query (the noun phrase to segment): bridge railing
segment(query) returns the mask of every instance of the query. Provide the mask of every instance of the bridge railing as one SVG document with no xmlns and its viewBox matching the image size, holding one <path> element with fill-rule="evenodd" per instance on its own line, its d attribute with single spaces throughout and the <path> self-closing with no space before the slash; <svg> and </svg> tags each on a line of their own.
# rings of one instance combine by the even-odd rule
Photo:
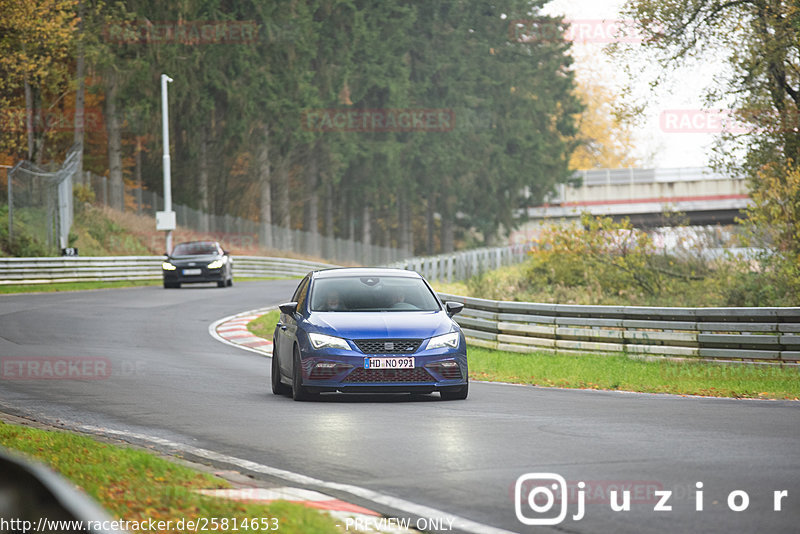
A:
<svg viewBox="0 0 800 534">
<path fill-rule="evenodd" d="M 666 183 L 704 181 L 738 180 L 741 179 L 717 172 L 708 167 L 679 167 L 675 168 L 652 168 L 648 169 L 638 168 L 606 169 L 599 169 L 575 171 L 575 177 L 581 179 L 581 184 L 578 188 L 607 186 L 634 185 L 657 183 Z M 555 193 L 546 199 L 548 204 L 560 204 L 566 200 L 566 190 L 574 186 L 566 184 L 559 184 Z"/>
<path fill-rule="evenodd" d="M 599 169 L 576 171 L 576 175 L 580 177 L 584 186 L 609 185 L 619 185 L 639 183 L 674 182 L 709 180 L 721 180 L 736 179 L 715 171 L 708 167 L 679 167 L 675 168 L 653 168 L 647 169 L 641 168 Z"/>
<path fill-rule="evenodd" d="M 641 356 L 709 359 L 714 360 L 798 363 L 800 359 L 800 307 L 774 308 L 675 308 L 544 304 L 488 300 L 440 293 L 441 299 L 461 302 L 466 306 L 461 314 L 455 316 L 470 344 L 515 352 L 538 352 L 624 354 Z"/>
</svg>

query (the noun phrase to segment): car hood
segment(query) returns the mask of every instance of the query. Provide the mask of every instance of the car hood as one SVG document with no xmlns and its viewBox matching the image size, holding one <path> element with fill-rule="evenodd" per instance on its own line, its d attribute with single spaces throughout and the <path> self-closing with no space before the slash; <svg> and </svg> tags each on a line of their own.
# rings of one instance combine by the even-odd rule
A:
<svg viewBox="0 0 800 534">
<path fill-rule="evenodd" d="M 434 312 L 411 312 L 314 312 L 307 320 L 318 332 L 350 339 L 409 338 L 426 338 L 450 332 L 454 329 L 455 324 L 444 311 Z"/>
<path fill-rule="evenodd" d="M 185 263 L 195 262 L 199 264 L 207 264 L 221 257 L 217 255 L 195 255 L 193 256 L 184 256 L 170 257 L 168 261 L 172 263 L 187 264 Z"/>
</svg>

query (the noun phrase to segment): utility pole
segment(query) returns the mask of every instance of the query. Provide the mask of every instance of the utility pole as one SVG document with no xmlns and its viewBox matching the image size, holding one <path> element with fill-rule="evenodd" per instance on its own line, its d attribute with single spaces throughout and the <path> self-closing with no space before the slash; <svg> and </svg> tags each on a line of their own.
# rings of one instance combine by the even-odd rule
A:
<svg viewBox="0 0 800 534">
<path fill-rule="evenodd" d="M 163 176 L 164 198 L 164 210 L 156 213 L 156 228 L 166 232 L 166 254 L 169 255 L 172 250 L 172 232 L 176 227 L 176 218 L 175 213 L 172 209 L 171 188 L 171 175 L 169 145 L 169 140 L 167 84 L 174 80 L 163 73 L 160 78 L 161 82 L 162 116 L 163 150 Z"/>
<path fill-rule="evenodd" d="M 6 172 L 7 184 L 8 212 L 8 235 L 9 247 L 13 246 L 13 241 L 14 237 L 13 232 L 13 191 L 11 170 L 12 166 L 0 165 L 0 167 L 4 168 Z"/>
</svg>

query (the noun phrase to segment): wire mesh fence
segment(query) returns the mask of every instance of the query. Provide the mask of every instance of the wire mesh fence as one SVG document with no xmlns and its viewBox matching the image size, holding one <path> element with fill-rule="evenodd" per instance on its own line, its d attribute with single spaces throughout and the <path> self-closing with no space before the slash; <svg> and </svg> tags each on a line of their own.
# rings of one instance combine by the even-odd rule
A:
<svg viewBox="0 0 800 534">
<path fill-rule="evenodd" d="M 29 162 L 21 162 L 8 171 L 7 206 L 9 217 L 9 240 L 13 240 L 15 227 L 41 244 L 41 250 L 26 249 L 20 256 L 51 256 L 63 254 L 71 245 L 70 229 L 73 217 L 73 205 L 83 206 L 87 202 L 96 206 L 154 218 L 145 232 L 137 232 L 137 237 L 149 251 L 162 252 L 165 245 L 164 233 L 155 230 L 155 213 L 164 209 L 164 200 L 159 194 L 87 171 L 79 171 L 79 151 L 73 146 L 60 168 L 52 170 L 42 169 Z M 184 205 L 172 203 L 178 227 L 193 239 L 219 241 L 223 247 L 245 255 L 263 255 L 265 251 L 281 251 L 319 258 L 341 265 L 393 265 L 424 270 L 434 278 L 457 279 L 481 270 L 490 264 L 498 265 L 519 261 L 521 249 L 496 249 L 438 256 L 424 262 L 407 251 L 399 248 L 385 247 L 318 233 L 266 224 L 236 216 L 210 214 Z"/>
<path fill-rule="evenodd" d="M 7 173 L 6 203 L 4 207 L 8 218 L 7 240 L 12 243 L 15 238 L 15 232 L 23 233 L 45 253 L 54 253 L 69 247 L 69 233 L 73 218 L 73 178 L 79 168 L 80 154 L 77 145 L 70 149 L 62 165 L 58 168 L 44 169 L 28 161 L 22 161 L 12 167 Z"/>
<path fill-rule="evenodd" d="M 347 264 L 379 265 L 398 261 L 411 255 L 408 251 L 398 248 L 387 247 L 301 230 L 266 224 L 236 216 L 211 214 L 173 202 L 177 225 L 196 234 L 195 238 L 219 241 L 222 245 L 247 253 L 260 249 L 287 251 L 303 255 L 324 258 L 331 261 Z M 154 192 L 126 185 L 115 185 L 109 178 L 86 171 L 75 178 L 75 183 L 91 191 L 94 204 L 137 214 L 155 217 L 156 212 L 165 209 L 162 196 Z M 163 247 L 164 240 L 163 233 L 155 231 L 155 221 L 149 245 L 153 248 Z"/>
</svg>

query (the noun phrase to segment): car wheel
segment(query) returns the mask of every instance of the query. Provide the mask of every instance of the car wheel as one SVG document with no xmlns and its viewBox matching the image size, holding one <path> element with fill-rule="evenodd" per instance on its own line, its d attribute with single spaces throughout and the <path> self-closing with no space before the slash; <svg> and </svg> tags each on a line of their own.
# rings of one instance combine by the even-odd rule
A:
<svg viewBox="0 0 800 534">
<path fill-rule="evenodd" d="M 233 280 L 231 276 L 227 281 L 227 286 L 230 287 L 233 285 Z"/>
<path fill-rule="evenodd" d="M 163 286 L 165 289 L 176 288 L 180 288 L 180 283 L 168 282 L 164 281 Z"/>
<path fill-rule="evenodd" d="M 278 358 L 277 354 L 273 353 L 271 367 L 271 382 L 273 395 L 287 395 L 292 391 L 290 387 L 281 382 L 281 378 Z M 273 342 L 273 348 L 276 346 Z"/>
<path fill-rule="evenodd" d="M 468 394 L 468 383 L 462 386 L 444 388 L 440 390 L 440 395 L 443 400 L 463 400 L 467 398 Z"/>
<path fill-rule="evenodd" d="M 222 288 L 226 287 L 226 283 L 223 279 L 223 281 L 218 281 L 217 283 L 217 287 Z"/>
<path fill-rule="evenodd" d="M 295 401 L 302 401 L 311 400 L 317 396 L 309 392 L 306 388 L 302 386 L 302 380 L 301 363 L 299 350 L 295 345 L 294 352 L 293 373 L 292 392 L 292 396 Z"/>
</svg>

